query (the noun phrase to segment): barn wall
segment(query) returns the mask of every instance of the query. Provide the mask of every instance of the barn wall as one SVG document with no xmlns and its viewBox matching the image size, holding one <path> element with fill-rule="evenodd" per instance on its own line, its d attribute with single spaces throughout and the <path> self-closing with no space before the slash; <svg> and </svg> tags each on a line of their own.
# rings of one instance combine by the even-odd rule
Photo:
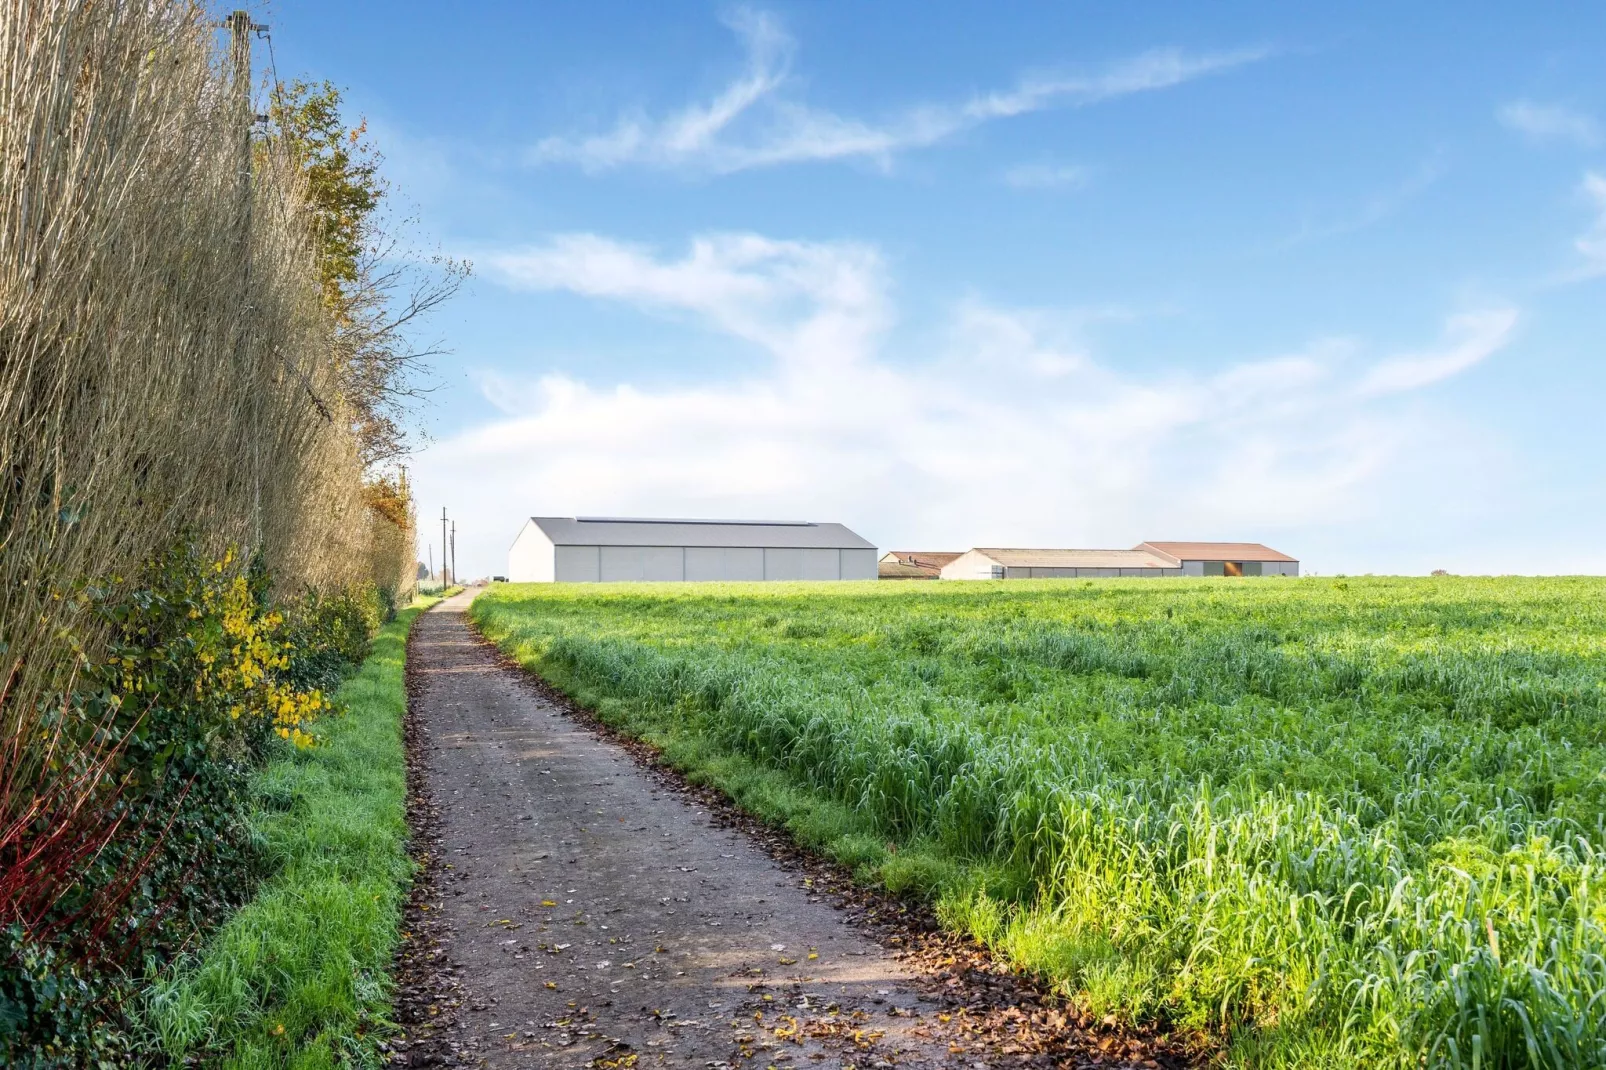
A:
<svg viewBox="0 0 1606 1070">
<path fill-rule="evenodd" d="M 835 548 L 804 548 L 801 552 L 801 579 L 813 581 L 835 581 L 841 578 L 840 550 Z"/>
<path fill-rule="evenodd" d="M 685 552 L 685 579 L 689 581 L 720 581 L 724 582 L 759 581 L 764 579 L 764 552 L 762 548 L 750 547 L 686 547 Z"/>
<path fill-rule="evenodd" d="M 975 550 L 970 550 L 941 569 L 940 575 L 943 580 L 986 580 L 992 578 L 991 570 L 996 563 L 989 557 Z"/>
<path fill-rule="evenodd" d="M 875 551 L 870 549 L 841 549 L 840 554 L 840 578 L 844 580 L 876 580 L 878 576 L 877 562 Z"/>
<path fill-rule="evenodd" d="M 643 548 L 632 546 L 600 546 L 599 551 L 599 581 L 604 582 L 633 582 L 644 579 Z"/>
<path fill-rule="evenodd" d="M 511 582 L 552 582 L 555 578 L 554 546 L 536 524 L 527 521 L 509 551 L 507 576 Z"/>
<path fill-rule="evenodd" d="M 685 579 L 689 581 L 718 581 L 724 579 L 724 550 L 720 548 L 706 547 L 686 547 L 684 553 Z"/>
<path fill-rule="evenodd" d="M 602 582 L 678 582 L 685 578 L 684 548 L 678 547 L 629 546 L 601 546 L 600 550 L 599 573 Z"/>
<path fill-rule="evenodd" d="M 764 557 L 764 549 L 755 547 L 733 547 L 723 549 L 725 574 L 723 578 L 729 581 L 761 581 L 765 578 Z"/>
<path fill-rule="evenodd" d="M 1299 573 L 1299 566 L 1297 562 L 1242 562 L 1245 576 L 1286 576 L 1297 577 Z M 1183 571 L 1188 576 L 1224 576 L 1223 561 L 1185 561 Z"/>
<path fill-rule="evenodd" d="M 643 579 L 647 581 L 670 582 L 679 582 L 685 580 L 684 547 L 643 547 Z"/>
<path fill-rule="evenodd" d="M 557 582 L 597 582 L 600 577 L 600 548 L 596 546 L 558 546 L 555 553 L 556 577 Z"/>
<path fill-rule="evenodd" d="M 538 540 L 546 544 L 546 574 L 541 575 L 539 545 L 532 554 L 522 535 L 510 552 L 510 579 L 527 583 L 537 578 L 562 582 L 669 582 L 692 581 L 740 582 L 772 580 L 828 581 L 877 578 L 877 553 L 874 549 L 638 546 L 561 545 L 553 548 L 532 524 Z"/>
<path fill-rule="evenodd" d="M 1148 578 L 1181 577 L 1188 574 L 1184 568 L 1140 568 L 1037 566 L 1013 566 L 1006 569 L 1006 579 L 1068 579 L 1117 578 L 1121 577 Z M 978 555 L 979 561 L 965 563 L 963 556 L 942 571 L 942 579 L 991 579 L 992 559 Z"/>
<path fill-rule="evenodd" d="M 764 579 L 770 581 L 784 581 L 799 580 L 803 578 L 803 550 L 799 548 L 764 548 Z"/>
</svg>

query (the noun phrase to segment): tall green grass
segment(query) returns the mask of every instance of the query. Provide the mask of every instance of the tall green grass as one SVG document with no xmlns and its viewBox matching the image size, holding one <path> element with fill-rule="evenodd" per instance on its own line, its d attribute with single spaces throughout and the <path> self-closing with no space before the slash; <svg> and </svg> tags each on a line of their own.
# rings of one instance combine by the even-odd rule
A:
<svg viewBox="0 0 1606 1070">
<path fill-rule="evenodd" d="M 1094 1014 L 1168 1023 L 1221 1041 L 1231 1063 L 1258 1066 L 1606 1066 L 1606 721 L 1606 580 L 1425 580 L 1059 581 L 950 585 L 495 587 L 471 611 L 489 637 L 605 715 L 670 748 L 671 757 L 762 799 L 760 808 L 884 879 L 932 894 L 944 919 L 1045 977 Z"/>
<path fill-rule="evenodd" d="M 388 971 L 398 939 L 401 910 L 412 866 L 405 848 L 405 757 L 403 741 L 405 642 L 412 620 L 434 600 L 421 600 L 381 629 L 368 659 L 336 694 L 346 713 L 316 722 L 320 745 L 304 750 L 287 749 L 258 776 L 254 824 L 266 851 L 270 876 L 256 896 L 217 931 L 202 951 L 150 986 L 142 1017 L 168 1057 L 249 1070 L 271 1067 L 315 1068 L 374 1064 L 374 1042 L 387 1031 L 391 988 Z"/>
</svg>

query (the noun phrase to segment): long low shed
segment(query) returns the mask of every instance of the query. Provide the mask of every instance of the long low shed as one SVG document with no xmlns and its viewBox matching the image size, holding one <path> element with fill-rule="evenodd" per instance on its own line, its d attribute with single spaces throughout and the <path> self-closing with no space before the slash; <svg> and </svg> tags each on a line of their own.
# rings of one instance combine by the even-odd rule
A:
<svg viewBox="0 0 1606 1070">
<path fill-rule="evenodd" d="M 941 569 L 941 579 L 1017 579 L 1146 577 L 1179 576 L 1184 574 L 1180 562 L 1141 550 L 1028 549 L 977 548 L 963 554 Z"/>
<path fill-rule="evenodd" d="M 532 517 L 522 528 L 509 553 L 509 579 L 514 582 L 610 582 L 875 580 L 877 576 L 877 547 L 840 524 L 832 523 L 570 517 Z"/>
<path fill-rule="evenodd" d="M 1299 560 L 1258 543 L 1185 542 L 1145 542 L 1130 550 L 990 548 L 975 548 L 940 568 L 940 577 L 945 580 L 1088 578 L 1211 576 L 1298 576 Z"/>
<path fill-rule="evenodd" d="M 1279 576 L 1296 577 L 1300 574 L 1298 559 L 1259 543 L 1235 542 L 1214 542 L 1146 541 L 1135 549 L 1156 553 L 1179 561 L 1186 576 Z"/>
</svg>

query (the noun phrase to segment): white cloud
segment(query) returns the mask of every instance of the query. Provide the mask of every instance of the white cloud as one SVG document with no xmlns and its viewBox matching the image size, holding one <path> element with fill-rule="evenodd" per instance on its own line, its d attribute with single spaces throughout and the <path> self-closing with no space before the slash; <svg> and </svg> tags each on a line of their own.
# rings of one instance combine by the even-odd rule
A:
<svg viewBox="0 0 1606 1070">
<path fill-rule="evenodd" d="M 1442 160 L 1437 156 L 1427 160 L 1402 182 L 1381 191 L 1347 214 L 1319 222 L 1306 221 L 1292 234 L 1269 247 L 1275 250 L 1285 250 L 1308 242 L 1319 241 L 1348 234 L 1374 226 L 1399 212 L 1439 180 L 1445 171 Z"/>
<path fill-rule="evenodd" d="M 1579 273 L 1584 276 L 1595 276 L 1606 272 L 1606 175 L 1591 172 L 1586 175 L 1579 191 L 1591 202 L 1597 214 L 1592 226 L 1576 240 L 1575 246 L 1585 259 L 1587 266 Z"/>
<path fill-rule="evenodd" d="M 1392 358 L 1375 365 L 1360 382 L 1359 391 L 1363 396 L 1380 396 L 1419 389 L 1458 375 L 1484 360 L 1508 343 L 1518 320 L 1517 310 L 1510 308 L 1497 308 L 1462 314 L 1453 317 L 1447 322 L 1444 343 L 1435 350 Z"/>
<path fill-rule="evenodd" d="M 827 245 L 773 240 L 751 234 L 718 235 L 696 239 L 684 260 L 666 263 L 654 259 L 648 250 L 586 234 L 562 236 L 547 245 L 477 257 L 480 269 L 516 288 L 569 291 L 586 296 L 620 299 L 643 307 L 699 314 L 720 330 L 759 345 L 788 365 L 829 363 L 862 353 L 884 321 L 881 260 L 873 248 L 845 243 Z M 813 308 L 814 315 L 799 316 L 798 306 Z"/>
<path fill-rule="evenodd" d="M 726 21 L 743 41 L 747 59 L 741 73 L 711 101 L 691 104 L 661 119 L 638 113 L 621 117 L 610 131 L 589 136 L 544 138 L 529 152 L 533 163 L 567 162 L 593 172 L 631 164 L 725 173 L 800 161 L 864 159 L 884 168 L 898 152 L 929 146 L 986 122 L 1058 106 L 1084 106 L 1108 99 L 1166 88 L 1267 57 L 1269 50 L 1261 48 L 1197 55 L 1172 48 L 1151 50 L 1089 74 L 1024 76 L 1013 88 L 974 96 L 962 102 L 920 105 L 878 123 L 851 118 L 813 107 L 786 95 L 795 45 L 773 15 L 744 8 Z"/>
<path fill-rule="evenodd" d="M 1003 179 L 1006 184 L 1017 189 L 1073 189 L 1085 186 L 1090 178 L 1089 168 L 1077 165 L 1021 164 L 1004 171 Z"/>
<path fill-rule="evenodd" d="M 1544 104 L 1527 101 L 1516 101 L 1505 105 L 1497 111 L 1497 118 L 1503 125 L 1535 141 L 1544 142 L 1567 142 L 1586 148 L 1594 147 L 1602 142 L 1600 125 L 1590 116 L 1558 104 Z"/>
<path fill-rule="evenodd" d="M 513 288 L 564 291 L 635 306 L 651 315 L 681 317 L 755 345 L 755 366 L 734 379 L 656 388 L 588 383 L 564 374 L 494 387 L 502 411 L 517 413 L 439 442 L 419 458 L 421 500 L 452 502 L 468 528 L 490 533 L 489 560 L 529 512 L 741 516 L 844 520 L 878 541 L 961 548 L 985 544 L 1118 545 L 1147 537 L 1265 537 L 1294 528 L 1329 530 L 1388 509 L 1427 510 L 1465 493 L 1456 480 L 1483 448 L 1407 398 L 1485 359 L 1510 339 L 1516 313 L 1500 308 L 1451 318 L 1438 348 L 1365 363 L 1359 343 L 1320 339 L 1305 350 L 1203 371 L 1182 366 L 1136 369 L 1102 362 L 1089 351 L 1073 318 L 967 302 L 955 311 L 938 352 L 912 364 L 895 360 L 888 337 L 892 316 L 885 266 L 874 250 L 858 244 L 779 241 L 754 235 L 704 236 L 677 258 L 593 235 L 571 235 L 513 253 L 478 257 L 491 278 Z"/>
</svg>

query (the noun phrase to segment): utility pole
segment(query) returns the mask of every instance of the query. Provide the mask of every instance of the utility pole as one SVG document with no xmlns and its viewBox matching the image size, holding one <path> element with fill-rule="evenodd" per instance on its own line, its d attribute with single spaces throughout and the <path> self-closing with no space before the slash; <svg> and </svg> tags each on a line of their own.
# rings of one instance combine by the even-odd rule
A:
<svg viewBox="0 0 1606 1070">
<path fill-rule="evenodd" d="M 433 565 L 433 549 L 432 544 L 427 544 L 427 558 L 429 579 L 433 581 L 436 577 Z"/>
<path fill-rule="evenodd" d="M 451 572 L 448 567 L 447 540 L 447 509 L 443 505 L 442 512 L 443 561 L 442 566 L 442 584 L 443 588 L 449 585 Z"/>
<path fill-rule="evenodd" d="M 233 86 L 240 141 L 238 183 L 240 243 L 242 288 L 239 301 L 242 317 L 250 303 L 250 280 L 253 202 L 252 179 L 253 164 L 252 135 L 257 117 L 252 106 L 251 61 L 251 33 L 267 30 L 266 26 L 253 23 L 247 10 L 236 10 L 221 24 L 230 31 Z M 251 447 L 253 495 L 252 510 L 253 553 L 260 550 L 262 542 L 260 433 L 260 403 L 253 397 Z M 240 330 L 241 346 L 250 333 L 250 326 L 242 322 Z"/>
<path fill-rule="evenodd" d="M 233 74 L 234 105 L 239 128 L 238 195 L 240 202 L 241 244 L 246 266 L 245 280 L 249 285 L 249 259 L 252 206 L 252 170 L 253 166 L 252 135 L 255 119 L 252 103 L 251 64 L 251 33 L 253 29 L 266 29 L 253 24 L 247 11 L 235 10 L 222 24 L 230 31 Z"/>
<path fill-rule="evenodd" d="M 458 575 L 455 556 L 455 519 L 451 526 L 451 536 L 450 541 L 452 570 L 454 575 Z"/>
</svg>

